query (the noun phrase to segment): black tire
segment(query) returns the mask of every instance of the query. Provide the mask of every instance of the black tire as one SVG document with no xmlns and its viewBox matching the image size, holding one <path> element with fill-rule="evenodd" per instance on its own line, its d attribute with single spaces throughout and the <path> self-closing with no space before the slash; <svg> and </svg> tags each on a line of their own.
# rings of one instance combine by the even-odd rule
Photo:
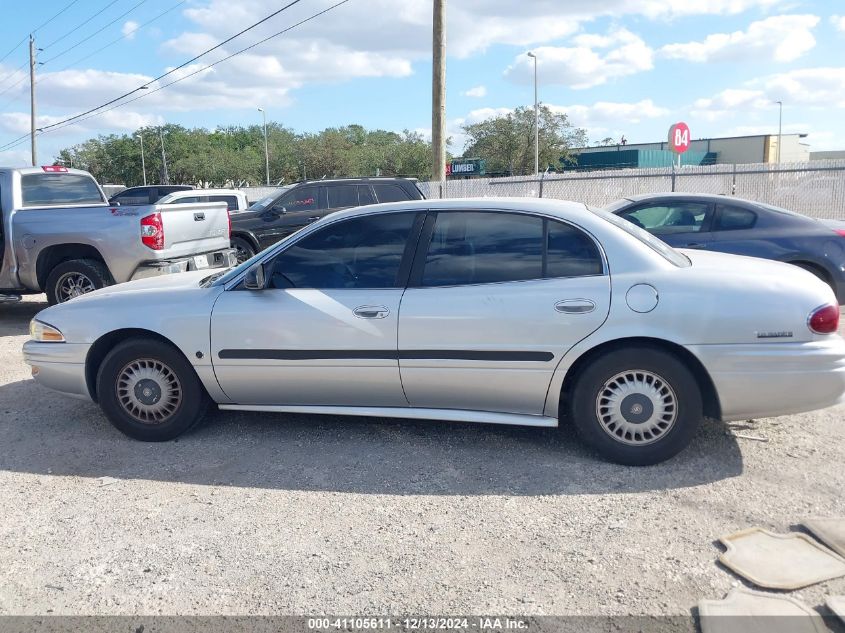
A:
<svg viewBox="0 0 845 633">
<path fill-rule="evenodd" d="M 243 238 L 235 236 L 230 239 L 231 248 L 236 250 L 237 263 L 239 264 L 254 256 L 256 252 L 254 248 L 250 242 Z"/>
<path fill-rule="evenodd" d="M 606 460 L 625 465 L 638 466 L 653 465 L 673 457 L 690 443 L 703 418 L 702 395 L 693 374 L 675 355 L 654 347 L 638 346 L 609 352 L 593 360 L 578 376 L 573 387 L 568 413 L 580 437 Z M 600 396 L 614 395 L 614 391 L 625 395 L 616 400 L 618 408 L 613 408 L 612 400 Z M 633 387 L 630 392 L 624 390 L 620 385 Z M 641 392 L 637 392 L 637 384 L 644 385 Z M 669 391 L 661 390 L 668 385 Z"/>
<path fill-rule="evenodd" d="M 120 343 L 112 349 L 102 362 L 97 375 L 97 394 L 100 407 L 113 425 L 123 433 L 137 440 L 155 442 L 174 439 L 201 421 L 205 414 L 209 400 L 204 388 L 191 365 L 179 350 L 168 344 L 151 338 L 133 338 Z M 119 395 L 118 380 L 133 363 L 140 363 L 140 368 L 156 373 L 162 365 L 174 375 L 178 385 L 179 398 L 176 402 L 172 379 L 159 379 L 149 378 L 121 383 L 127 388 Z M 139 415 L 132 415 L 131 406 L 123 404 L 131 398 L 133 393 L 137 404 L 146 394 L 148 405 L 154 407 L 170 407 L 161 418 L 151 419 L 150 409 L 138 407 Z M 148 384 L 152 389 L 151 393 L 146 393 Z"/>
<path fill-rule="evenodd" d="M 80 283 L 79 288 L 86 288 L 86 290 L 81 290 L 79 294 L 84 294 L 114 284 L 108 269 L 103 262 L 91 259 L 77 259 L 61 262 L 50 271 L 45 283 L 45 292 L 50 306 L 67 301 L 75 297 L 69 295 L 68 283 Z"/>
</svg>

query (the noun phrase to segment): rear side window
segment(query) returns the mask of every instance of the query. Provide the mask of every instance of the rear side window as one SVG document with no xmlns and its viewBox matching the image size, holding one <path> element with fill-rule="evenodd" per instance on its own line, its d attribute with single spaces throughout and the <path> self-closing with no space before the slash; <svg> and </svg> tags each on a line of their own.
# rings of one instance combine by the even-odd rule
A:
<svg viewBox="0 0 845 633">
<path fill-rule="evenodd" d="M 601 256 L 595 242 L 581 230 L 567 224 L 548 220 L 546 268 L 543 276 L 551 278 L 602 275 L 604 270 Z"/>
<path fill-rule="evenodd" d="M 362 206 L 368 205 L 375 204 L 376 200 L 371 190 L 369 185 L 358 185 L 358 204 Z"/>
<path fill-rule="evenodd" d="M 406 201 L 410 199 L 410 196 L 398 185 L 386 183 L 373 183 L 373 186 L 378 202 L 382 203 Z"/>
<path fill-rule="evenodd" d="M 458 212 L 438 213 L 421 280 L 423 286 L 444 286 L 477 284 L 534 279 L 542 277 L 543 257 L 543 220 L 539 217 L 517 214 L 481 212 Z"/>
<path fill-rule="evenodd" d="M 328 208 L 352 207 L 358 206 L 358 193 L 356 185 L 337 185 L 327 187 L 328 195 Z"/>
<path fill-rule="evenodd" d="M 279 204 L 285 208 L 288 212 L 311 211 L 318 210 L 320 207 L 318 203 L 319 188 L 314 186 L 307 186 L 295 189 L 283 197 Z"/>
<path fill-rule="evenodd" d="M 717 205 L 717 220 L 715 230 L 720 231 L 750 229 L 755 225 L 758 216 L 753 212 L 743 208 L 726 205 Z"/>
<path fill-rule="evenodd" d="M 21 177 L 23 206 L 47 206 L 97 204 L 105 202 L 101 193 L 94 180 L 90 177 L 74 174 L 51 173 L 27 174 Z"/>
<path fill-rule="evenodd" d="M 209 196 L 209 202 L 225 202 L 227 205 L 227 209 L 231 211 L 238 209 L 238 202 L 236 196 L 218 195 L 213 196 Z"/>
</svg>

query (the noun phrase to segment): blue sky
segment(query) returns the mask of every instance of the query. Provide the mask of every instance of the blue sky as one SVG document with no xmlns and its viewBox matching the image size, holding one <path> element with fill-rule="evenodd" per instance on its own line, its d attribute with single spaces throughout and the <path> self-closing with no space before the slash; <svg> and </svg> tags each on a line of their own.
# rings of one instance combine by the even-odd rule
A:
<svg viewBox="0 0 845 633">
<path fill-rule="evenodd" d="M 845 0 L 535 0 L 447 0 L 447 112 L 454 153 L 462 151 L 461 126 L 533 101 L 532 62 L 524 53 L 533 49 L 539 57 L 540 99 L 587 129 L 591 141 L 624 135 L 630 143 L 663 140 L 670 123 L 684 119 L 697 137 L 777 132 L 777 99 L 784 100 L 784 132 L 806 132 L 812 150 L 845 148 Z M 302 132 L 351 123 L 394 130 L 411 129 L 427 134 L 430 128 L 430 84 L 431 0 L 350 0 L 345 4 L 254 49 L 167 88 L 100 115 L 40 135 L 39 162 L 48 163 L 58 150 L 99 134 L 128 132 L 140 126 L 168 122 L 207 127 L 261 122 L 257 107 L 265 107 L 269 118 Z M 46 0 L 18 5 L 14 15 L 7 11 L 0 25 L 0 80 L 0 146 L 29 132 L 29 87 L 26 75 L 27 45 L 12 46 L 71 3 L 71 7 L 34 33 L 40 51 L 38 127 L 55 123 L 133 90 L 285 5 L 279 0 Z M 325 9 L 338 0 L 301 0 L 298 4 L 162 82 L 149 84 L 153 89 Z M 28 141 L 0 152 L 0 164 L 25 164 L 29 155 Z M 170 12 L 146 26 L 142 25 L 172 7 Z"/>
</svg>

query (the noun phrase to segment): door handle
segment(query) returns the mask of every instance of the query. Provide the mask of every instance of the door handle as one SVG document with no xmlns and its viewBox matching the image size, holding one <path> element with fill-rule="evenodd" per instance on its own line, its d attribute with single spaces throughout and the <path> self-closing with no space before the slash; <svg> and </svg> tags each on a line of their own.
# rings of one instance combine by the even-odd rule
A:
<svg viewBox="0 0 845 633">
<path fill-rule="evenodd" d="M 596 306 L 595 302 L 587 299 L 570 299 L 559 301 L 554 305 L 555 310 L 561 313 L 574 314 L 584 314 L 589 313 L 595 310 Z"/>
<path fill-rule="evenodd" d="M 313 216 L 308 218 L 309 221 L 314 221 L 319 220 L 321 216 Z"/>
<path fill-rule="evenodd" d="M 353 314 L 358 318 L 375 319 L 381 319 L 387 317 L 390 312 L 388 308 L 384 306 L 359 306 L 353 310 Z"/>
<path fill-rule="evenodd" d="M 683 248 L 703 249 L 706 248 L 706 243 L 704 243 L 693 242 L 685 245 Z"/>
</svg>

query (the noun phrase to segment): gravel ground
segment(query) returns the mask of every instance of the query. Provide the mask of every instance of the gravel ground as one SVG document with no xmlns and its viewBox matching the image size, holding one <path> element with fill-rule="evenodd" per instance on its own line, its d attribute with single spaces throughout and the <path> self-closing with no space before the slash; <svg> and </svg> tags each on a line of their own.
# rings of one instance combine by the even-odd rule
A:
<svg viewBox="0 0 845 633">
<path fill-rule="evenodd" d="M 295 415 L 215 413 L 204 427 L 170 444 L 145 444 L 129 440 L 111 427 L 95 406 L 50 392 L 32 382 L 20 352 L 30 318 L 45 305 L 38 298 L 0 308 L 0 614 L 459 614 L 688 614 L 700 598 L 721 598 L 739 579 L 716 563 L 718 536 L 755 525 L 786 533 L 807 516 L 845 516 L 845 407 L 739 425 L 744 433 L 767 438 L 767 443 L 728 436 L 732 424 L 706 422 L 689 450 L 666 464 L 637 470 L 599 462 L 575 441 L 569 431 Z M 845 578 L 793 592 L 814 607 L 830 594 L 845 594 Z"/>
</svg>

